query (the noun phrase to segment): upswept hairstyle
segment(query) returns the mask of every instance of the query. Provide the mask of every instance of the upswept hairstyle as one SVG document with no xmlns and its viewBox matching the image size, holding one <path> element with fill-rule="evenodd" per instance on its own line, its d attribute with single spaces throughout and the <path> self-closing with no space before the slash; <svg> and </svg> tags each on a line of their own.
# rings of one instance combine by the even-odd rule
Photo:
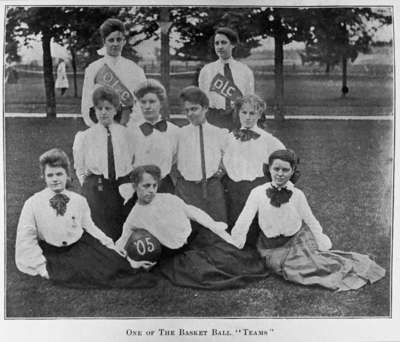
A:
<svg viewBox="0 0 400 342">
<path fill-rule="evenodd" d="M 66 153 L 62 150 L 58 148 L 54 148 L 50 150 L 49 150 L 42 154 L 39 158 L 39 164 L 40 168 L 41 176 L 44 177 L 45 168 L 47 165 L 51 167 L 61 167 L 66 171 L 68 178 L 70 175 L 70 162 L 69 158 Z"/>
<path fill-rule="evenodd" d="M 143 174 L 147 173 L 151 175 L 157 182 L 158 183 L 160 181 L 161 177 L 161 171 L 159 167 L 155 165 L 149 164 L 151 165 L 144 165 L 136 167 L 131 173 L 130 175 L 130 179 L 133 184 L 138 185 L 142 179 L 143 175 Z"/>
<path fill-rule="evenodd" d="M 180 96 L 179 96 L 182 102 L 187 101 L 192 103 L 201 105 L 204 109 L 209 107 L 209 100 L 207 96 L 199 87 L 193 86 L 189 86 L 181 90 Z"/>
<path fill-rule="evenodd" d="M 103 22 L 99 29 L 101 37 L 103 41 L 104 42 L 108 35 L 112 33 L 113 32 L 118 31 L 124 34 L 125 36 L 125 28 L 123 22 L 118 19 L 114 18 L 109 18 Z"/>
</svg>

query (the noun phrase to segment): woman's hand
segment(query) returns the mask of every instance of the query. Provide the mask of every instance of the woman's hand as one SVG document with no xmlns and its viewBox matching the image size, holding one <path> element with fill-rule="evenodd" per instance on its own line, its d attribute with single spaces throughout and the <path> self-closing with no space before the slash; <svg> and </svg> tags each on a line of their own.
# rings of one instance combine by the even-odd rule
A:
<svg viewBox="0 0 400 342">
<path fill-rule="evenodd" d="M 327 251 L 332 248 L 332 243 L 329 237 L 326 235 L 322 233 L 317 236 L 316 235 L 316 240 L 318 247 L 319 250 L 322 251 Z"/>
<path fill-rule="evenodd" d="M 157 264 L 155 263 L 157 262 L 143 261 L 136 261 L 128 257 L 126 257 L 132 268 L 137 269 L 142 268 L 146 270 L 148 270 Z"/>
</svg>

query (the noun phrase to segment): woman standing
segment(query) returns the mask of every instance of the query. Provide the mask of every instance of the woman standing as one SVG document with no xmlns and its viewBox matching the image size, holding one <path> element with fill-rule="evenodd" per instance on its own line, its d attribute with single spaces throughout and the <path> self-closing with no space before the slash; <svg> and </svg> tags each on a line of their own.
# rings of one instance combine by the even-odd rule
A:
<svg viewBox="0 0 400 342">
<path fill-rule="evenodd" d="M 257 125 L 261 120 L 266 108 L 265 102 L 256 95 L 246 95 L 236 100 L 234 105 L 236 114 L 239 118 L 240 124 L 240 128 L 235 129 L 230 133 L 223 157 L 223 162 L 224 168 L 227 174 L 223 182 L 225 186 L 228 217 L 228 225 L 232 227 L 243 208 L 250 192 L 253 188 L 264 183 L 268 180 L 264 173 L 264 169 L 268 164 L 269 155 L 276 150 L 285 148 L 283 144 L 274 136 Z M 252 228 L 247 240 L 250 244 L 255 243 L 258 233 L 256 225 L 252 224 Z"/>
<path fill-rule="evenodd" d="M 59 63 L 57 67 L 57 76 L 55 84 L 55 88 L 60 90 L 60 95 L 63 96 L 69 86 L 69 84 L 66 72 L 66 66 L 65 61 L 61 58 Z"/>
<path fill-rule="evenodd" d="M 92 94 L 97 85 L 112 87 L 119 95 L 122 106 L 120 123 L 126 125 L 128 121 L 140 121 L 142 117 L 139 106 L 136 103 L 134 92 L 138 84 L 146 80 L 144 72 L 137 64 L 130 60 L 121 56 L 122 49 L 126 43 L 124 23 L 117 19 L 107 19 L 100 27 L 100 32 L 104 44 L 105 56 L 92 63 L 86 68 L 83 86 L 82 95 L 81 111 L 85 122 L 87 126 L 92 126 L 97 122 L 94 111 L 92 101 Z"/>
<path fill-rule="evenodd" d="M 237 98 L 247 94 L 251 94 L 255 91 L 253 71 L 246 65 L 233 59 L 232 52 L 235 47 L 239 42 L 239 38 L 236 32 L 229 28 L 225 27 L 221 27 L 216 30 L 213 39 L 215 51 L 219 59 L 204 66 L 200 72 L 199 77 L 199 88 L 203 90 L 207 95 L 210 101 L 209 111 L 207 115 L 207 119 L 210 123 L 223 128 L 232 129 L 236 123 L 233 114 L 233 103 Z"/>
<path fill-rule="evenodd" d="M 158 190 L 163 193 L 174 193 L 175 188 L 171 177 L 171 173 L 175 160 L 175 156 L 177 148 L 177 136 L 179 127 L 163 118 L 161 114 L 167 100 L 166 90 L 160 82 L 154 79 L 149 79 L 139 85 L 135 93 L 143 113 L 144 123 L 133 125 L 129 125 L 128 128 L 132 136 L 132 144 L 134 151 L 134 161 L 133 166 L 136 167 L 141 165 L 154 164 L 158 166 L 161 170 L 161 177 Z"/>
</svg>

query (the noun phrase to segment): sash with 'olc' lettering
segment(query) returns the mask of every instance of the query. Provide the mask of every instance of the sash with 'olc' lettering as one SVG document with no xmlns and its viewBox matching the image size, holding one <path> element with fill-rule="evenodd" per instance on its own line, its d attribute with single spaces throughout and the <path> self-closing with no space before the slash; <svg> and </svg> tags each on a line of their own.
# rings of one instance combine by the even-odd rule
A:
<svg viewBox="0 0 400 342">
<path fill-rule="evenodd" d="M 133 96 L 126 86 L 122 83 L 112 69 L 106 64 L 104 64 L 97 73 L 95 79 L 95 84 L 99 84 L 104 86 L 108 86 L 118 93 L 121 103 L 122 107 L 126 107 L 130 108 L 134 105 L 135 100 Z"/>
<path fill-rule="evenodd" d="M 232 101 L 235 101 L 237 98 L 242 97 L 242 93 L 238 87 L 224 76 L 222 74 L 218 73 L 213 79 L 210 86 L 210 91 L 213 91 L 226 98 L 228 98 Z"/>
</svg>

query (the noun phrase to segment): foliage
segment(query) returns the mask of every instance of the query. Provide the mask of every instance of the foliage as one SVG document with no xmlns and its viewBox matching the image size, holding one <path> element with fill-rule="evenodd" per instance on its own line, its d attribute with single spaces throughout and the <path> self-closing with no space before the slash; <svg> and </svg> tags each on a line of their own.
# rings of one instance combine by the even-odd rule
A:
<svg viewBox="0 0 400 342">
<path fill-rule="evenodd" d="M 176 58 L 180 59 L 208 61 L 216 59 L 216 55 L 212 45 L 211 39 L 217 27 L 227 26 L 237 31 L 239 36 L 240 42 L 233 52 L 235 57 L 244 58 L 250 55 L 250 49 L 259 46 L 259 39 L 257 38 L 252 25 L 250 16 L 251 12 L 251 8 L 232 8 L 188 7 L 180 7 L 171 11 L 171 20 L 173 23 L 173 29 L 180 34 L 183 46 L 176 51 Z"/>
<path fill-rule="evenodd" d="M 327 65 L 327 71 L 329 71 L 329 67 L 339 64 L 344 58 L 354 62 L 360 52 L 364 53 L 368 53 L 373 43 L 373 37 L 378 28 L 383 25 L 391 23 L 391 14 L 378 9 L 366 8 L 318 8 L 318 9 L 308 9 L 308 18 L 312 24 L 309 37 L 306 42 L 306 48 L 304 58 L 312 62 L 316 61 Z"/>
</svg>

